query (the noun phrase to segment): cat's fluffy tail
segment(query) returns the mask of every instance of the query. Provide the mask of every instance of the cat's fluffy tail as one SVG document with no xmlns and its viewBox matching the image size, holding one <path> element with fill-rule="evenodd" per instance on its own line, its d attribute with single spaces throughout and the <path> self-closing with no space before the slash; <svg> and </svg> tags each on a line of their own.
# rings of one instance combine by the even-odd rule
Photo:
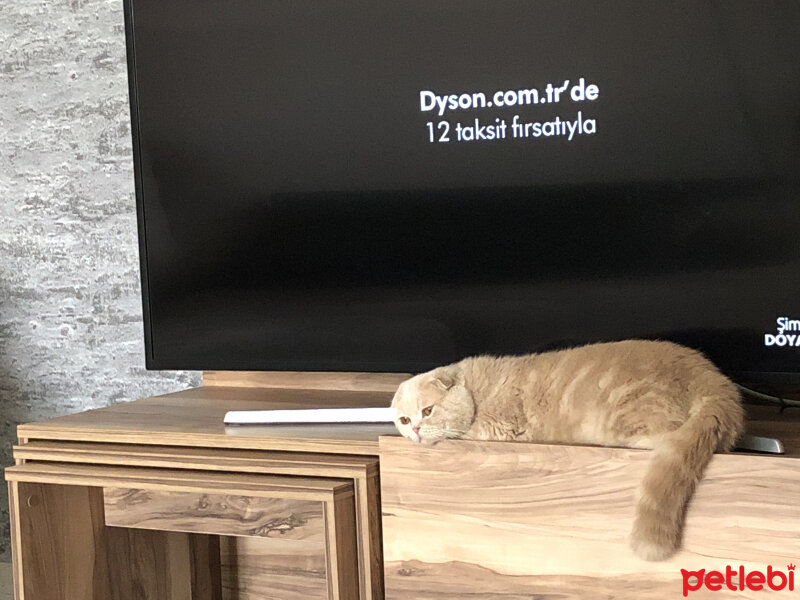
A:
<svg viewBox="0 0 800 600">
<path fill-rule="evenodd" d="M 712 456 L 717 451 L 729 451 L 742 431 L 743 413 L 739 391 L 728 379 L 694 389 L 697 400 L 687 421 L 676 430 L 665 435 L 655 447 L 653 456 L 640 486 L 636 515 L 631 536 L 631 546 L 638 556 L 647 560 L 662 560 L 674 553 L 680 546 L 686 505 Z"/>
</svg>

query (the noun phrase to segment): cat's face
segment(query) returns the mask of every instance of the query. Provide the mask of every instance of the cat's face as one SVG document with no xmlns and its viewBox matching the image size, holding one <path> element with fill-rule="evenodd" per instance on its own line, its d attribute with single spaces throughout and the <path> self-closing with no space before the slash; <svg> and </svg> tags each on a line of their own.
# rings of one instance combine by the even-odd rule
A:
<svg viewBox="0 0 800 600">
<path fill-rule="evenodd" d="M 392 406 L 395 410 L 395 425 L 401 434 L 415 442 L 427 445 L 432 445 L 444 439 L 461 438 L 474 422 L 475 408 L 474 400 L 468 390 L 450 373 L 443 369 L 436 370 L 416 376 L 402 383 L 399 387 L 392 402 Z"/>
</svg>

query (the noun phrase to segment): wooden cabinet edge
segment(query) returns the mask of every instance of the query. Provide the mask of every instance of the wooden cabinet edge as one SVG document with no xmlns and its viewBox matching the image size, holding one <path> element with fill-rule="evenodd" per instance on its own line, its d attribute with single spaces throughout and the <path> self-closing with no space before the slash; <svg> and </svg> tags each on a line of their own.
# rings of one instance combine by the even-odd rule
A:
<svg viewBox="0 0 800 600">
<path fill-rule="evenodd" d="M 355 506 L 352 498 L 340 497 L 325 503 L 326 556 L 328 565 L 327 569 L 329 586 L 329 599 L 334 600 L 355 600 L 359 598 L 359 587 L 356 528 Z"/>
</svg>

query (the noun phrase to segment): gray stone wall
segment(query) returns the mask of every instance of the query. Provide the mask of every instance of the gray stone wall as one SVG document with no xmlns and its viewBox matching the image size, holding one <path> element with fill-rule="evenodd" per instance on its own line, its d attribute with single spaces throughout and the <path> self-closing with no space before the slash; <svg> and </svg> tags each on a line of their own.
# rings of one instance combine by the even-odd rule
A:
<svg viewBox="0 0 800 600">
<path fill-rule="evenodd" d="M 122 0 L 1 0 L 0 7 L 0 409 L 0 464 L 8 465 L 17 424 L 199 385 L 199 373 L 149 372 L 145 370 L 126 69 Z M 3 484 L 0 502 L 0 561 L 9 561 L 7 498 Z"/>
</svg>

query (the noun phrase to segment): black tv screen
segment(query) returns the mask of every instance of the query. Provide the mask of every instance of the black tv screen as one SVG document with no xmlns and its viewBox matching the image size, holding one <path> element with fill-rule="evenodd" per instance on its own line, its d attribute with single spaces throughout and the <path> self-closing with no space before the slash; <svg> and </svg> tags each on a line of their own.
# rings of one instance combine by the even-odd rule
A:
<svg viewBox="0 0 800 600">
<path fill-rule="evenodd" d="M 164 369 L 324 370 L 414 372 L 476 354 L 516 354 L 621 338 L 669 339 L 702 350 L 731 375 L 753 381 L 800 376 L 800 2 L 785 1 L 396 0 L 126 0 L 126 17 L 148 368 Z"/>
</svg>

